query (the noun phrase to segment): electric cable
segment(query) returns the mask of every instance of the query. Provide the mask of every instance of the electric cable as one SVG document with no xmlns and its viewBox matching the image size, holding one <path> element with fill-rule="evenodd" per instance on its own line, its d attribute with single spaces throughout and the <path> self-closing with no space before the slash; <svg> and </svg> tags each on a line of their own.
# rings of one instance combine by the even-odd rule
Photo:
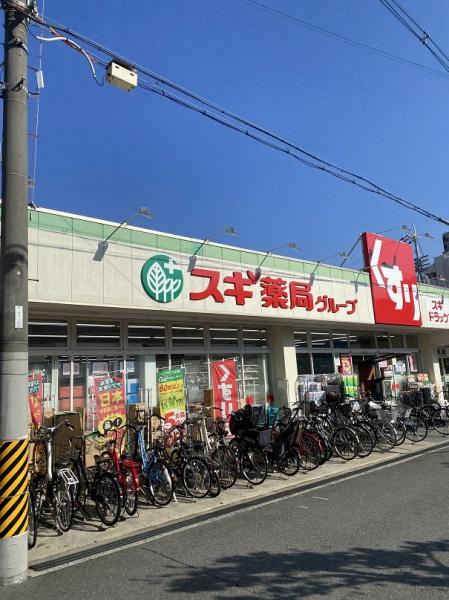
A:
<svg viewBox="0 0 449 600">
<path fill-rule="evenodd" d="M 288 13 L 254 0 L 236 0 L 239 2 L 247 5 L 267 14 L 286 20 L 310 31 L 324 35 L 338 41 L 362 50 L 369 52 L 398 63 L 427 73 L 442 78 L 449 79 L 449 75 L 445 73 L 416 62 L 359 41 L 341 34 L 332 31 L 303 20 Z"/>
<path fill-rule="evenodd" d="M 449 72 L 449 56 L 432 38 L 428 32 L 421 26 L 417 22 L 399 3 L 397 0 L 378 0 L 414 37 L 415 37 L 423 44 L 432 55 L 447 72 Z"/>
<path fill-rule="evenodd" d="M 102 54 L 119 63 L 124 64 L 153 80 L 149 82 L 139 77 L 139 88 L 159 95 L 183 107 L 191 110 L 211 120 L 246 136 L 273 149 L 292 157 L 302 164 L 333 176 L 341 180 L 354 185 L 365 191 L 384 197 L 408 209 L 445 225 L 449 225 L 449 220 L 434 213 L 412 202 L 390 192 L 366 178 L 329 162 L 261 126 L 234 113 L 166 78 L 121 56 L 107 48 L 72 30 L 65 26 L 60 25 L 31 13 L 11 0 L 2 0 L 4 5 L 13 7 L 36 23 L 47 28 L 51 33 L 57 37 L 63 33 L 94 49 Z M 104 67 L 108 64 L 103 59 L 96 57 L 91 53 L 91 60 Z M 81 47 L 72 41 L 70 46 L 79 51 Z M 162 89 L 161 84 L 171 89 Z"/>
</svg>

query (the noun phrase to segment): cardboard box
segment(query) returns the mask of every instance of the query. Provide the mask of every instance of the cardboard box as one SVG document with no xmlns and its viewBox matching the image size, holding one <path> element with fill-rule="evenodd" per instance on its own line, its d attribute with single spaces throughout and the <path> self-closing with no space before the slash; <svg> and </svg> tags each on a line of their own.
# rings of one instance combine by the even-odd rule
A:
<svg viewBox="0 0 449 600">
<path fill-rule="evenodd" d="M 203 395 L 204 399 L 203 401 L 204 405 L 210 407 L 214 406 L 213 390 L 211 389 L 206 389 L 203 391 L 204 397 Z"/>
</svg>

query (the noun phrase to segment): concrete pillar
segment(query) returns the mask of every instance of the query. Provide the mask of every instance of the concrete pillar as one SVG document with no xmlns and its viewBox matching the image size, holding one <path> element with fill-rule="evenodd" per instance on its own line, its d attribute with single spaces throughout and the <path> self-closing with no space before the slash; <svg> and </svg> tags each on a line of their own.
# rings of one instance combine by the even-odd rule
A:
<svg viewBox="0 0 449 600">
<path fill-rule="evenodd" d="M 297 372 L 296 349 L 294 341 L 294 331 L 292 327 L 284 326 L 274 326 L 270 328 L 270 343 L 272 351 L 271 355 L 272 363 L 272 371 L 275 403 L 279 406 L 286 405 L 293 405 L 296 401 L 296 388 Z"/>
<path fill-rule="evenodd" d="M 440 368 L 437 350 L 438 346 L 438 339 L 432 334 L 423 334 L 419 336 L 419 341 L 420 355 L 423 372 L 428 373 L 431 382 L 435 384 L 436 390 L 438 393 L 438 399 L 443 401 L 443 395 L 442 391 L 443 383 Z"/>
</svg>

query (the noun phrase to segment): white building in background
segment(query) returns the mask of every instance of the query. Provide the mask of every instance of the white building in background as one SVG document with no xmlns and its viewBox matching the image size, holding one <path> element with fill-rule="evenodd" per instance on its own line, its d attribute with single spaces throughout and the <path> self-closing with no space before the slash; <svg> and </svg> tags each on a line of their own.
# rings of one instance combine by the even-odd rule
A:
<svg viewBox="0 0 449 600">
<path fill-rule="evenodd" d="M 299 376 L 311 380 L 338 372 L 349 358 L 363 388 L 369 390 L 373 380 L 393 376 L 395 394 L 426 374 L 440 395 L 449 372 L 449 290 L 420 284 L 417 294 L 404 283 L 388 288 L 400 312 L 408 306 L 420 313 L 419 325 L 391 324 L 376 323 L 369 273 L 277 256 L 267 256 L 260 274 L 257 269 L 266 254 L 207 242 L 195 256 L 201 241 L 130 226 L 121 227 L 110 240 L 104 255 L 98 254 L 99 245 L 118 224 L 39 208 L 30 211 L 29 318 L 30 372 L 43 372 L 46 404 L 60 411 L 77 410 L 88 415 L 93 377 L 100 372 L 125 372 L 128 400 L 156 403 L 156 369 L 178 365 L 186 366 L 186 381 L 191 399 L 198 399 L 211 385 L 210 363 L 215 359 L 236 358 L 240 397 L 262 402 L 272 397 L 277 404 L 296 401 Z M 397 276 L 396 266 L 386 262 L 378 273 Z"/>
</svg>

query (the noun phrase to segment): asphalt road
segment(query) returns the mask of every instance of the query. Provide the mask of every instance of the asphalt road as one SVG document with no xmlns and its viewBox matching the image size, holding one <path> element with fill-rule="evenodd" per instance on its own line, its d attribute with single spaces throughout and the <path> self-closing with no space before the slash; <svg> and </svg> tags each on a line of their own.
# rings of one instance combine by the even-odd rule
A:
<svg viewBox="0 0 449 600">
<path fill-rule="evenodd" d="M 404 599 L 441 600 L 449 598 L 449 512 L 447 506 L 449 491 L 449 447 L 349 478 L 244 512 L 237 512 L 229 516 L 131 548 L 29 579 L 24 585 L 0 589 L 1 600 L 31 599 L 60 600 L 67 598 L 73 600 L 122 598 L 127 600 L 226 599 L 324 599 L 335 600 L 366 598 L 370 600 Z"/>
</svg>

